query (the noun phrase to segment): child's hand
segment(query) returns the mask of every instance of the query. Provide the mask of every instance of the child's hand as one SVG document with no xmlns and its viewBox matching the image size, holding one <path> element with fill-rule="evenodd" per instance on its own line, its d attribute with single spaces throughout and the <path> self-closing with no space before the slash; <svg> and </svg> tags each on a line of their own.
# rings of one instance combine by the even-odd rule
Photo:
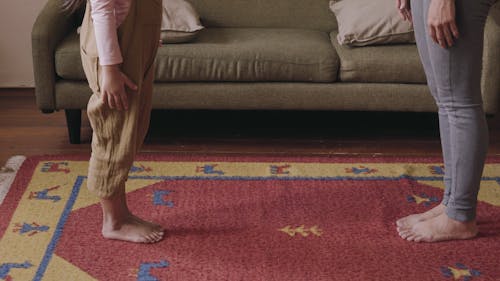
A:
<svg viewBox="0 0 500 281">
<path fill-rule="evenodd" d="M 118 65 L 112 65 L 108 66 L 103 66 L 103 85 L 101 89 L 102 99 L 104 103 L 108 105 L 111 109 L 124 110 L 128 110 L 129 107 L 127 94 L 125 90 L 125 86 L 126 86 L 133 90 L 137 90 L 137 86 L 121 71 Z"/>
</svg>

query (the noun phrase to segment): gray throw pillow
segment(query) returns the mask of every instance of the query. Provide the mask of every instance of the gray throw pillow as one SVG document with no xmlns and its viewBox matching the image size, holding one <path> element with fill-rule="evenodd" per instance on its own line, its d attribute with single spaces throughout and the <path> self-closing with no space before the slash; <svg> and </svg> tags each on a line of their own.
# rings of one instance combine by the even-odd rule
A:
<svg viewBox="0 0 500 281">
<path fill-rule="evenodd" d="M 412 25 L 407 21 L 403 21 L 400 16 L 395 4 L 395 0 L 331 0 L 330 7 L 337 19 L 339 32 L 337 38 L 339 44 L 351 46 L 362 46 L 380 44 L 407 43 L 415 43 Z"/>
<path fill-rule="evenodd" d="M 204 28 L 201 24 L 198 14 L 190 3 L 184 0 L 163 0 L 163 14 L 161 31 L 161 37 L 162 43 L 183 43 L 193 41 L 197 36 L 198 32 Z"/>
</svg>

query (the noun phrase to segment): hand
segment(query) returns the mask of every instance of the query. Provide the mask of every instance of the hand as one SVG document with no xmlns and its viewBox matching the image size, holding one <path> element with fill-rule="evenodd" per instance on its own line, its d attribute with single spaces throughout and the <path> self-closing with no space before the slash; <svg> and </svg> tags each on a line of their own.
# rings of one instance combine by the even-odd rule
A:
<svg viewBox="0 0 500 281">
<path fill-rule="evenodd" d="M 410 4 L 410 0 L 396 0 L 396 5 L 400 15 L 402 19 L 406 21 L 407 19 L 412 25 L 412 17 Z"/>
<path fill-rule="evenodd" d="M 432 40 L 444 48 L 451 47 L 454 43 L 454 38 L 458 40 L 459 34 L 455 19 L 455 0 L 431 0 L 431 2 L 428 13 L 428 27 L 430 36 Z"/>
<path fill-rule="evenodd" d="M 127 110 L 129 106 L 127 94 L 125 90 L 125 86 L 126 86 L 133 90 L 137 90 L 137 86 L 121 71 L 118 65 L 110 65 L 108 66 L 103 66 L 103 85 L 101 88 L 102 99 L 104 103 L 108 105 L 110 109 Z"/>
</svg>

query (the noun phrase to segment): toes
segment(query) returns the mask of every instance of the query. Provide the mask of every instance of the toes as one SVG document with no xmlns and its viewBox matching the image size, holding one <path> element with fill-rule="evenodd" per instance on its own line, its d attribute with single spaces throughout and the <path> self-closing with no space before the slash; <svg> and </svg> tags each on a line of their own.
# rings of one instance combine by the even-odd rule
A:
<svg viewBox="0 0 500 281">
<path fill-rule="evenodd" d="M 407 239 L 407 237 L 411 235 L 411 232 L 407 230 L 400 232 L 399 234 L 401 238 L 406 239 Z"/>
<path fill-rule="evenodd" d="M 158 242 L 162 240 L 164 235 L 164 233 L 163 231 L 159 232 L 158 231 L 155 231 L 151 232 L 148 236 L 152 241 L 152 243 Z"/>
<path fill-rule="evenodd" d="M 157 241 L 154 235 L 154 233 L 149 233 L 151 234 L 147 235 L 147 239 L 148 243 L 153 243 Z"/>
<path fill-rule="evenodd" d="M 421 235 L 416 234 L 414 235 L 413 235 L 412 239 L 408 241 L 412 241 L 418 243 L 423 242 L 425 241 L 425 237 Z"/>
<path fill-rule="evenodd" d="M 417 236 L 414 234 L 412 233 L 406 237 L 406 240 L 409 241 L 414 241 Z"/>
<path fill-rule="evenodd" d="M 153 238 L 155 242 L 157 242 L 161 240 L 162 236 L 161 234 L 157 233 L 152 233 L 152 235 L 151 235 Z"/>
<path fill-rule="evenodd" d="M 398 234 L 399 233 L 401 233 L 409 230 L 409 227 L 403 226 L 401 227 L 397 227 Z"/>
</svg>

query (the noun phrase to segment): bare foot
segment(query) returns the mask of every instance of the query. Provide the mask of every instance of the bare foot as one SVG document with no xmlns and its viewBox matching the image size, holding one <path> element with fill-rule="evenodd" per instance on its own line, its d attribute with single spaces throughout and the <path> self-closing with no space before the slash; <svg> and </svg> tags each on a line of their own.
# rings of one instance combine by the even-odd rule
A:
<svg viewBox="0 0 500 281">
<path fill-rule="evenodd" d="M 132 242 L 137 243 L 153 243 L 158 242 L 163 239 L 164 231 L 160 226 L 143 220 L 131 214 L 128 217 L 124 218 L 119 221 L 106 221 L 103 223 L 102 234 L 105 238 L 110 239 L 114 239 Z"/>
<path fill-rule="evenodd" d="M 101 199 L 101 205 L 103 212 L 103 218 L 102 235 L 106 238 L 127 241 L 137 243 L 153 243 L 158 242 L 163 239 L 164 233 L 164 229 L 159 225 L 141 219 L 132 214 L 128 208 L 126 201 L 126 196 L 124 190 L 111 198 Z"/>
<path fill-rule="evenodd" d="M 404 217 L 400 219 L 396 222 L 398 232 L 399 232 L 411 229 L 413 226 L 419 222 L 427 220 L 435 217 L 439 215 L 444 213 L 446 206 L 442 204 L 439 204 L 439 205 L 423 213 L 418 214 L 414 214 Z"/>
<path fill-rule="evenodd" d="M 435 242 L 451 240 L 460 240 L 474 238 L 478 232 L 476 221 L 462 222 L 450 218 L 444 213 L 430 219 L 416 223 L 411 229 L 400 232 L 400 236 L 408 241 L 421 242 Z"/>
</svg>

